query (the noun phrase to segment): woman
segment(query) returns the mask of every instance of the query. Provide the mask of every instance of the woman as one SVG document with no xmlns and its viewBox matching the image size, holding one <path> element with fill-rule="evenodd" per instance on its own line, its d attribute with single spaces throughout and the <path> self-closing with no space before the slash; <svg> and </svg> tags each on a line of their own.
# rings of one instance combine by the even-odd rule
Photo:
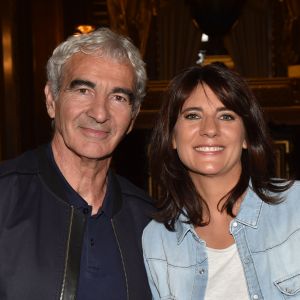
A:
<svg viewBox="0 0 300 300">
<path fill-rule="evenodd" d="M 160 210 L 155 219 L 146 228 L 143 235 L 144 258 L 153 299 L 219 299 L 265 299 L 269 300 L 286 299 L 300 299 L 300 187 L 299 183 L 273 177 L 274 161 L 272 154 L 272 147 L 260 107 L 246 83 L 241 77 L 221 64 L 216 63 L 200 67 L 192 67 L 177 75 L 170 84 L 168 98 L 163 104 L 152 138 L 150 151 L 152 174 L 158 185 L 160 193 L 157 205 Z"/>
</svg>

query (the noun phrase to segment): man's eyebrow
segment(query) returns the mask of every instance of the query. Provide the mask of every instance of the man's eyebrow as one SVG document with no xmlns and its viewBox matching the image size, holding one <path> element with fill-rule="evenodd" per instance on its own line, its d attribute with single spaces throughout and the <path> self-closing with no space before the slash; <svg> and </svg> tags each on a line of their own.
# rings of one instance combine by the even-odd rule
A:
<svg viewBox="0 0 300 300">
<path fill-rule="evenodd" d="M 135 97 L 133 92 L 132 91 L 132 90 L 126 88 L 116 87 L 114 89 L 113 87 L 112 93 L 120 93 L 124 94 L 128 96 L 131 102 L 134 101 Z"/>
<path fill-rule="evenodd" d="M 95 88 L 96 84 L 90 81 L 86 80 L 79 79 L 75 79 L 73 80 L 72 80 L 69 86 L 69 89 L 73 89 L 80 86 L 86 86 L 91 88 Z"/>
</svg>

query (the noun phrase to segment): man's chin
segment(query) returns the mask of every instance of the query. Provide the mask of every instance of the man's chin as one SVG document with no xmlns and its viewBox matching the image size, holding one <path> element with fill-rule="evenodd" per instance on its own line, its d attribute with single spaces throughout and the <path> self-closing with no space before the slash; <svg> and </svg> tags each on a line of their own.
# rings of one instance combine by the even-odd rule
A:
<svg viewBox="0 0 300 300">
<path fill-rule="evenodd" d="M 92 143 L 93 144 L 88 143 L 81 146 L 73 147 L 75 148 L 69 147 L 69 148 L 73 154 L 74 154 L 80 158 L 85 159 L 94 160 L 98 160 L 96 161 L 111 159 L 112 155 L 112 151 L 107 150 L 109 149 L 104 149 L 100 146 L 96 144 Z"/>
</svg>

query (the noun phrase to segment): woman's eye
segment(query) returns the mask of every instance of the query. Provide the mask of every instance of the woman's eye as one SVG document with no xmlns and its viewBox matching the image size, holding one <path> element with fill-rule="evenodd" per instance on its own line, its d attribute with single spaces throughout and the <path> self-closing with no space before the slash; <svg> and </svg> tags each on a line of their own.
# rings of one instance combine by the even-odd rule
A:
<svg viewBox="0 0 300 300">
<path fill-rule="evenodd" d="M 221 115 L 220 119 L 223 120 L 227 121 L 232 120 L 236 119 L 235 118 L 232 114 L 224 114 L 222 115 Z"/>
<path fill-rule="evenodd" d="M 199 119 L 200 117 L 198 114 L 194 113 L 188 113 L 190 114 L 186 114 L 185 117 L 184 115 L 185 119 L 190 119 L 191 120 L 195 119 Z"/>
</svg>

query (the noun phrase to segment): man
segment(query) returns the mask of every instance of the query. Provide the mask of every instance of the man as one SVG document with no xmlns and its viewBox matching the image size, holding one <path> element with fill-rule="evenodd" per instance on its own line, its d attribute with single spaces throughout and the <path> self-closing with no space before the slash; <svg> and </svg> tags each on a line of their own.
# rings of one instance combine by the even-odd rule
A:
<svg viewBox="0 0 300 300">
<path fill-rule="evenodd" d="M 144 95 L 146 75 L 143 62 L 138 51 L 129 40 L 103 27 L 90 34 L 71 37 L 56 48 L 47 65 L 48 81 L 45 88 L 46 105 L 49 116 L 53 119 L 54 133 L 50 144 L 28 152 L 13 160 L 3 163 L 0 170 L 0 299 L 16 300 L 79 299 L 132 299 L 143 300 L 151 298 L 143 263 L 141 245 L 141 236 L 143 229 L 149 221 L 152 210 L 151 201 L 143 192 L 124 179 L 113 174 L 109 167 L 113 151 L 124 136 L 130 132 L 138 112 Z"/>
</svg>

